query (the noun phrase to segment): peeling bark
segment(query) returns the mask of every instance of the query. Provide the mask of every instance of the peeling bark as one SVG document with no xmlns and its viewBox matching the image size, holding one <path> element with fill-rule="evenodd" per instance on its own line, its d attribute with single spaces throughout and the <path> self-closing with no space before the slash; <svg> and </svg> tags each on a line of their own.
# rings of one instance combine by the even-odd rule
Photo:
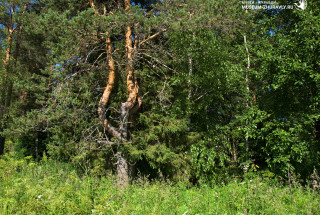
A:
<svg viewBox="0 0 320 215">
<path fill-rule="evenodd" d="M 98 107 L 98 112 L 99 118 L 103 125 L 106 130 L 114 137 L 121 140 L 121 136 L 119 132 L 110 124 L 106 118 L 106 105 L 110 97 L 111 92 L 114 85 L 115 79 L 115 70 L 114 61 L 112 57 L 112 51 L 111 40 L 108 36 L 106 40 L 107 57 L 109 70 L 108 83 L 99 102 Z"/>
<path fill-rule="evenodd" d="M 133 53 L 132 35 L 131 26 L 127 24 L 126 29 L 125 37 L 126 51 L 126 58 L 127 64 L 126 68 L 127 72 L 127 82 L 128 98 L 126 102 L 121 104 L 120 113 L 120 131 L 122 136 L 124 137 L 125 141 L 127 141 L 128 135 L 128 123 L 130 112 L 130 111 L 135 105 L 137 98 L 139 90 L 138 82 L 137 81 L 134 74 L 133 57 Z M 130 14 L 130 0 L 125 0 L 125 9 L 128 14 L 129 17 Z"/>
<path fill-rule="evenodd" d="M 125 36 L 126 46 L 127 69 L 126 67 L 127 73 L 127 87 L 129 95 L 127 100 L 126 103 L 126 108 L 129 110 L 133 107 L 136 101 L 137 96 L 139 89 L 137 81 L 135 79 L 134 72 L 133 59 L 132 50 L 133 52 L 132 35 L 131 26 L 129 25 L 127 26 L 126 27 L 126 32 Z M 125 0 L 125 9 L 128 14 L 128 17 L 130 14 L 130 0 Z"/>
<path fill-rule="evenodd" d="M 133 53 L 132 35 L 131 26 L 127 24 L 126 29 L 125 37 L 126 51 L 126 55 L 127 67 L 126 65 L 127 77 L 126 79 L 127 83 L 128 97 L 126 102 L 122 103 L 120 109 L 120 132 L 122 137 L 121 141 L 128 142 L 128 125 L 130 112 L 134 107 L 138 96 L 139 88 L 138 83 L 136 79 L 134 74 L 133 57 Z M 129 182 L 129 175 L 128 162 L 126 159 L 125 155 L 118 146 L 117 159 L 118 159 L 117 166 L 118 186 L 122 188 L 128 186 Z M 130 0 L 125 0 L 125 10 L 130 17 Z M 138 103 L 141 105 L 141 98 Z"/>
<path fill-rule="evenodd" d="M 124 37 L 125 43 L 126 78 L 126 81 L 128 96 L 125 102 L 121 103 L 120 110 L 120 121 L 118 129 L 112 126 L 106 117 L 106 106 L 109 100 L 115 81 L 115 66 L 112 54 L 112 46 L 110 36 L 107 35 L 106 44 L 106 48 L 109 72 L 108 83 L 98 104 L 98 116 L 105 130 L 112 136 L 118 140 L 118 146 L 116 155 L 117 161 L 116 166 L 117 164 L 118 187 L 123 188 L 129 184 L 129 166 L 125 154 L 119 144 L 129 144 L 128 124 L 132 122 L 133 116 L 141 106 L 142 102 L 142 98 L 139 92 L 139 84 L 135 76 L 134 67 L 134 55 L 140 46 L 159 35 L 162 32 L 166 31 L 166 29 L 161 30 L 140 42 L 137 31 L 139 23 L 131 24 L 129 21 L 125 28 L 125 33 Z M 96 14 L 100 16 L 104 16 L 108 14 L 105 6 L 103 9 L 103 14 L 99 12 L 99 10 L 94 4 L 94 0 L 89 0 L 89 4 Z M 124 8 L 128 17 L 132 16 L 130 9 L 131 5 L 130 0 L 124 0 Z M 135 31 L 133 36 L 132 30 Z M 133 42 L 133 37 L 134 35 L 134 43 Z M 112 12 L 108 13 L 112 15 Z"/>
<path fill-rule="evenodd" d="M 135 113 L 136 113 L 139 108 L 141 107 L 142 103 L 142 97 L 138 94 L 137 100 L 138 104 L 137 102 L 136 104 L 129 112 L 129 116 L 131 116 Z"/>
</svg>

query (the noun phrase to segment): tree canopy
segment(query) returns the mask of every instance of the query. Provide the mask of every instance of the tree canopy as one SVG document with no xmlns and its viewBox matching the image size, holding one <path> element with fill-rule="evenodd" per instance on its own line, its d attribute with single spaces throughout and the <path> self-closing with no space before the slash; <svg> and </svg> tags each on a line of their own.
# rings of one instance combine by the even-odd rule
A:
<svg viewBox="0 0 320 215">
<path fill-rule="evenodd" d="M 309 0 L 305 11 L 297 8 L 294 1 L 278 1 L 278 5 L 292 5 L 292 9 L 244 9 L 242 1 L 174 0 L 121 0 L 117 1 L 103 0 L 33 0 L 0 1 L 0 41 L 1 45 L 0 80 L 1 84 L 0 103 L 0 154 L 13 151 L 18 156 L 33 156 L 38 160 L 46 153 L 53 159 L 72 162 L 81 170 L 100 175 L 112 171 L 117 173 L 119 184 L 125 186 L 131 177 L 140 174 L 153 178 L 167 178 L 178 181 L 219 183 L 247 168 L 284 176 L 289 168 L 304 180 L 319 166 L 320 150 L 320 115 L 319 108 L 320 88 L 319 84 L 320 52 L 319 32 L 320 8 L 316 0 Z"/>
</svg>

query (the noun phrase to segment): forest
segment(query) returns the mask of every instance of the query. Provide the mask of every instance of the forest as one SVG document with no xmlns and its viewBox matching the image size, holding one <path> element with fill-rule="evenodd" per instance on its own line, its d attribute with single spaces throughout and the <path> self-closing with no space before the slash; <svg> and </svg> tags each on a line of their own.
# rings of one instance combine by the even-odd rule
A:
<svg viewBox="0 0 320 215">
<path fill-rule="evenodd" d="M 319 214 L 320 159 L 320 3 L 316 0 L 277 0 L 273 1 L 207 0 L 16 0 L 0 1 L 0 214 L 222 214 Z"/>
</svg>

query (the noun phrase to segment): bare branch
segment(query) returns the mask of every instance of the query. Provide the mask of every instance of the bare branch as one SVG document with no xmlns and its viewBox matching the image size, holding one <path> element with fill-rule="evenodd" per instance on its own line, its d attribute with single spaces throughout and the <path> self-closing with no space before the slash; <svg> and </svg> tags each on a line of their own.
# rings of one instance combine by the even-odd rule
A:
<svg viewBox="0 0 320 215">
<path fill-rule="evenodd" d="M 146 16 L 147 16 L 155 10 L 155 8 L 152 9 L 143 15 Z"/>
<path fill-rule="evenodd" d="M 145 53 L 141 53 L 144 55 L 149 57 L 157 62 L 166 68 L 172 71 L 173 71 L 173 69 L 166 65 L 156 58 L 152 56 Z"/>
<path fill-rule="evenodd" d="M 167 29 L 162 29 L 162 30 L 150 36 L 144 40 L 139 43 L 139 46 L 143 45 L 144 43 L 154 38 L 160 34 L 161 33 L 167 31 Z"/>
<path fill-rule="evenodd" d="M 121 145 L 119 144 L 125 145 L 126 144 L 127 145 L 133 143 L 128 141 L 124 142 L 120 142 L 116 141 L 117 142 L 113 142 L 106 140 L 98 140 L 97 143 L 101 144 L 116 145 Z"/>
</svg>

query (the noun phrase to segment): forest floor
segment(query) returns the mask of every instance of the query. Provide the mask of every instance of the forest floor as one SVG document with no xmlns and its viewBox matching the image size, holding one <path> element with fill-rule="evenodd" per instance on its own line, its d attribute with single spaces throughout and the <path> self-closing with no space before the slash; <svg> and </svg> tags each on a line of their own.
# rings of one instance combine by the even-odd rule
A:
<svg viewBox="0 0 320 215">
<path fill-rule="evenodd" d="M 182 183 L 175 184 L 168 182 L 155 181 L 151 182 L 143 178 L 137 179 L 127 188 L 123 190 L 119 190 L 116 185 L 115 176 L 101 177 L 81 174 L 70 164 L 47 160 L 35 163 L 30 157 L 23 159 L 15 159 L 4 155 L 0 160 L 0 214 L 119 214 L 194 214 L 320 214 L 320 191 L 304 187 L 298 184 L 292 184 L 291 189 L 289 185 L 263 180 L 259 177 L 249 180 L 234 180 L 227 185 L 210 187 L 205 185 L 190 188 Z"/>
</svg>

